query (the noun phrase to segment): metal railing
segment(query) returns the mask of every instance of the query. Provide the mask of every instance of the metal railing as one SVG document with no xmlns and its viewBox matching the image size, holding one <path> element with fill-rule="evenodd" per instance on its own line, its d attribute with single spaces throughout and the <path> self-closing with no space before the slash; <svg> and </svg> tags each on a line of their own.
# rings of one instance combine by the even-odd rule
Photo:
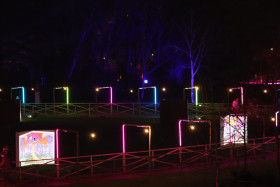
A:
<svg viewBox="0 0 280 187">
<path fill-rule="evenodd" d="M 266 157 L 276 155 L 274 148 L 275 141 L 275 137 L 264 137 L 266 138 L 249 139 L 246 145 L 248 149 L 244 149 L 243 144 L 232 144 L 222 145 L 218 143 L 201 145 L 190 146 L 160 149 L 151 150 L 151 156 L 149 157 L 149 151 L 143 151 L 94 155 L 76 157 L 58 158 L 51 160 L 44 164 L 32 166 L 20 167 L 13 170 L 11 175 L 20 183 L 27 181 L 39 179 L 57 180 L 64 179 L 73 179 L 74 176 L 83 177 L 93 177 L 95 176 L 125 173 L 148 173 L 150 174 L 155 171 L 169 170 L 171 168 L 175 168 L 179 169 L 184 168 L 191 168 L 199 165 L 199 168 L 208 168 L 218 164 L 220 165 L 227 164 L 238 161 L 242 163 L 242 158 L 246 155 L 247 158 L 254 158 L 250 160 L 256 160 L 256 157 L 261 156 L 264 161 Z M 22 162 L 17 162 L 18 166 L 22 165 Z M 53 162 L 54 160 L 56 164 L 47 164 Z M 24 161 L 27 162 L 35 162 L 33 161 Z"/>
<path fill-rule="evenodd" d="M 26 103 L 21 106 L 22 115 L 25 116 L 29 115 L 38 116 L 81 116 L 98 117 L 102 116 L 107 117 L 111 117 L 115 116 L 122 117 L 130 117 L 134 116 L 145 117 L 159 117 L 159 105 L 148 103 L 112 103 L 114 104 L 106 103 L 72 103 L 68 104 L 62 103 L 44 103 L 40 104 L 32 103 Z"/>
</svg>

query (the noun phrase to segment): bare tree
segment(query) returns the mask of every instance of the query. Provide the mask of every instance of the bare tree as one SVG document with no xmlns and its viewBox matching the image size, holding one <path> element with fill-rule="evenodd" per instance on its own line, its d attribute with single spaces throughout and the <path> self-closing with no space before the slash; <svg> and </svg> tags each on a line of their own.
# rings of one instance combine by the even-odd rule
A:
<svg viewBox="0 0 280 187">
<path fill-rule="evenodd" d="M 178 45 L 171 45 L 179 55 L 181 55 L 177 61 L 176 59 L 175 66 L 176 67 L 173 67 L 172 73 L 175 73 L 178 80 L 180 81 L 182 78 L 183 71 L 186 69 L 190 69 L 190 74 L 191 82 L 190 86 L 193 87 L 195 86 L 195 76 L 200 68 L 203 61 L 204 60 L 207 53 L 206 48 L 206 33 L 199 28 L 197 23 L 195 23 L 193 18 L 191 16 L 189 24 L 185 24 L 184 26 L 180 26 L 179 29 L 181 32 L 183 40 L 183 42 L 178 42 Z M 191 89 L 191 98 L 193 104 L 194 102 L 194 89 Z"/>
</svg>

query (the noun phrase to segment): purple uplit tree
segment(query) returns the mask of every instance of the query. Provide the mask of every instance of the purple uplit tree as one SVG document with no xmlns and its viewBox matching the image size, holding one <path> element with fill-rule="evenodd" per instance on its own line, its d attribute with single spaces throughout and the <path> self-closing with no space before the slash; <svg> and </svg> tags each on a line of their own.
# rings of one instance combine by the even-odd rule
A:
<svg viewBox="0 0 280 187">
<path fill-rule="evenodd" d="M 195 87 L 195 76 L 200 68 L 201 64 L 205 57 L 207 52 L 206 49 L 206 33 L 200 29 L 196 23 L 195 25 L 193 18 L 191 17 L 188 25 L 186 25 L 179 27 L 180 30 L 182 34 L 183 38 L 182 42 L 178 42 L 178 45 L 171 45 L 172 48 L 174 48 L 178 55 L 179 55 L 175 63 L 175 65 L 172 69 L 172 73 L 175 74 L 178 81 L 181 81 L 182 77 L 182 75 L 185 69 L 190 69 L 190 73 L 191 87 Z M 193 104 L 194 102 L 194 89 L 191 89 L 191 98 Z"/>
</svg>

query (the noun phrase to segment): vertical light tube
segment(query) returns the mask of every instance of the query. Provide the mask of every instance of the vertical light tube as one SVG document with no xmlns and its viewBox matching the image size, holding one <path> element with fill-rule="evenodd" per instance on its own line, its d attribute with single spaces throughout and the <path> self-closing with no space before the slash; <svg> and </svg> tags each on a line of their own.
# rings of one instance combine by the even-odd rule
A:
<svg viewBox="0 0 280 187">
<path fill-rule="evenodd" d="M 242 106 L 244 103 L 244 98 L 243 91 L 243 87 L 240 87 L 241 93 L 241 102 Z"/>
<path fill-rule="evenodd" d="M 277 111 L 275 114 L 275 125 L 277 128 L 278 124 L 278 114 L 280 111 Z"/>
<path fill-rule="evenodd" d="M 154 104 L 157 104 L 157 92 L 156 94 L 157 91 L 155 86 L 154 89 Z"/>
<path fill-rule="evenodd" d="M 196 94 L 195 98 L 196 96 L 195 100 L 196 98 L 195 103 L 197 106 L 198 104 L 198 87 L 195 87 Z"/>
<path fill-rule="evenodd" d="M 182 146 L 182 142 L 181 131 L 181 124 L 182 120 L 179 120 L 178 126 L 179 140 L 179 146 L 181 147 Z"/>
<path fill-rule="evenodd" d="M 70 88 L 66 87 L 66 104 L 69 104 L 69 89 Z"/>
<path fill-rule="evenodd" d="M 112 105 L 113 101 L 113 92 L 112 87 L 108 87 L 110 88 L 110 102 Z"/>
<path fill-rule="evenodd" d="M 24 87 L 20 87 L 22 88 L 22 102 L 24 105 L 25 101 L 25 91 Z"/>
<path fill-rule="evenodd" d="M 125 124 L 123 124 L 122 127 L 122 142 L 123 146 L 122 144 L 123 152 L 124 154 L 126 150 L 125 149 Z"/>
<path fill-rule="evenodd" d="M 58 139 L 59 141 L 59 137 L 58 133 L 59 129 L 56 129 L 56 158 L 59 158 L 59 144 Z"/>
<path fill-rule="evenodd" d="M 151 126 L 149 126 L 149 159 L 151 156 Z"/>
</svg>

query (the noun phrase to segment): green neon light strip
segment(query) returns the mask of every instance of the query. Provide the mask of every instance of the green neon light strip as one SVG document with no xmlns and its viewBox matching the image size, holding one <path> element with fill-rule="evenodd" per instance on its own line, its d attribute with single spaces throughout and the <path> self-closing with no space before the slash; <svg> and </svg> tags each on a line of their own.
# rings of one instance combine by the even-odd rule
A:
<svg viewBox="0 0 280 187">
<path fill-rule="evenodd" d="M 195 105 L 198 105 L 198 87 L 190 87 L 188 88 L 184 88 L 187 89 L 195 89 Z"/>
</svg>

